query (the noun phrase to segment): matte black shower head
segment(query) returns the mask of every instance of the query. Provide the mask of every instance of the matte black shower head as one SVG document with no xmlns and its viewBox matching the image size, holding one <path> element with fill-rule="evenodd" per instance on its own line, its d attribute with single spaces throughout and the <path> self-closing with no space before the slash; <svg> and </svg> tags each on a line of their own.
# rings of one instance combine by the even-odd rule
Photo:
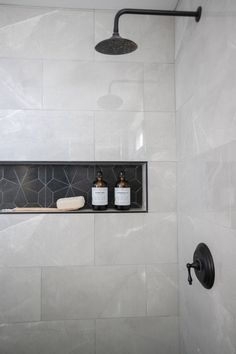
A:
<svg viewBox="0 0 236 354">
<path fill-rule="evenodd" d="M 195 22 L 199 22 L 201 17 L 202 9 L 200 6 L 196 11 L 181 11 L 159 10 L 137 9 L 122 9 L 116 13 L 114 20 L 114 24 L 113 35 L 109 38 L 100 42 L 95 46 L 95 50 L 103 54 L 112 55 L 118 55 L 131 53 L 137 49 L 137 44 L 131 40 L 123 38 L 119 35 L 119 20 L 120 16 L 124 14 L 147 15 L 172 16 L 178 16 L 191 17 L 195 18 Z"/>
<path fill-rule="evenodd" d="M 131 53 L 137 49 L 137 44 L 131 40 L 124 38 L 120 37 L 119 33 L 114 33 L 111 37 L 98 43 L 95 48 L 96 50 L 97 51 L 103 54 L 112 55 L 119 55 Z"/>
</svg>

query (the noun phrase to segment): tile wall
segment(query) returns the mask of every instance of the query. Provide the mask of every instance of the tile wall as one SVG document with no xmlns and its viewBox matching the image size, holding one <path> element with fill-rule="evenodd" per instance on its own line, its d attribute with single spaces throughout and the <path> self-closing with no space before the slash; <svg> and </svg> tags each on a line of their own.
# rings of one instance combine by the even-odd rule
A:
<svg viewBox="0 0 236 354">
<path fill-rule="evenodd" d="M 201 4 L 203 8 L 203 17 L 198 25 L 189 20 L 177 19 L 176 24 L 176 78 L 178 158 L 179 156 L 178 173 L 179 269 L 180 289 L 180 310 L 181 354 L 236 354 L 236 341 L 235 337 L 236 325 L 236 223 L 235 202 L 236 180 L 235 175 L 236 157 L 236 99 L 236 73 L 235 69 L 236 51 L 236 1 L 204 0 L 200 2 L 195 0 L 181 0 L 179 9 L 195 10 Z M 185 264 L 192 260 L 192 256 L 196 246 L 201 242 L 205 242 L 211 250 L 215 263 L 216 273 L 215 286 L 210 290 L 206 291 L 194 277 L 192 287 L 188 286 Z"/>
<path fill-rule="evenodd" d="M 94 52 L 94 44 L 111 34 L 114 13 L 109 11 L 87 11 L 1 6 L 0 19 L 0 127 L 1 131 L 0 160 L 59 160 L 91 161 L 96 160 L 147 160 L 149 164 L 149 180 L 150 210 L 149 214 L 93 215 L 1 215 L 0 230 L 0 352 L 23 354 L 47 353 L 110 354 L 178 354 L 177 247 L 176 216 L 176 152 L 175 129 L 174 56 L 174 19 L 134 16 L 121 18 L 121 32 L 141 44 L 137 52 L 121 57 L 107 57 Z"/>
</svg>

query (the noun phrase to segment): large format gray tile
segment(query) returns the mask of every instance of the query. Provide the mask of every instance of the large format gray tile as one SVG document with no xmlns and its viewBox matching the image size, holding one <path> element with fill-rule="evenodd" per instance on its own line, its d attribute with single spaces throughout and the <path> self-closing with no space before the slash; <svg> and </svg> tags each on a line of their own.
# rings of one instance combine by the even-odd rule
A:
<svg viewBox="0 0 236 354">
<path fill-rule="evenodd" d="M 84 59 L 89 60 L 93 59 L 94 49 L 93 11 L 73 11 L 66 9 L 35 8 L 27 7 L 1 6 L 1 23 L 6 24 L 1 28 L 0 35 L 0 40 L 1 44 L 0 53 L 0 57 L 14 57 L 33 58 L 56 59 Z"/>
<path fill-rule="evenodd" d="M 85 265 L 92 264 L 94 260 L 94 215 L 70 215 L 39 215 L 35 216 L 29 215 L 7 215 L 8 221 L 6 224 L 6 228 L 0 231 L 0 265 L 5 266 L 46 266 L 81 265 Z"/>
<path fill-rule="evenodd" d="M 178 297 L 177 264 L 160 264 L 156 265 L 150 265 L 146 266 L 147 278 L 147 312 L 149 316 L 154 316 L 171 315 L 173 316 L 178 314 Z"/>
<path fill-rule="evenodd" d="M 175 120 L 175 114 L 168 112 L 95 112 L 95 156 L 97 160 L 134 160 L 169 161 L 174 161 L 176 158 Z"/>
<path fill-rule="evenodd" d="M 20 269 L 14 268 L 0 268 L 0 282 L 1 286 L 0 299 L 0 322 L 10 323 L 13 322 L 36 321 L 40 320 L 41 304 L 41 273 L 40 269 L 34 268 L 24 268 Z"/>
<path fill-rule="evenodd" d="M 119 109 L 127 111 L 137 110 L 138 111 L 143 109 L 143 66 L 139 63 L 113 63 L 85 61 L 44 61 L 44 108 L 49 109 L 68 109 L 91 110 L 115 110 L 118 108 L 114 104 L 114 96 L 123 102 Z"/>
<path fill-rule="evenodd" d="M 145 111 L 175 111 L 175 95 L 174 72 L 174 64 L 160 64 L 152 63 L 150 64 L 145 64 L 144 69 L 144 105 Z"/>
<path fill-rule="evenodd" d="M 180 297 L 181 335 L 185 349 L 185 353 L 192 352 L 196 354 L 199 347 L 203 353 L 228 353 L 233 354 L 235 349 L 235 333 L 236 297 L 236 276 L 235 257 L 236 231 L 196 217 L 192 217 L 181 214 L 179 224 L 180 240 L 179 249 L 180 269 L 179 273 L 180 285 Z M 207 244 L 211 251 L 214 260 L 215 270 L 215 282 L 213 288 L 208 291 L 200 284 L 194 275 L 191 288 L 187 282 L 186 263 L 190 261 L 196 247 L 199 242 L 203 242 Z"/>
<path fill-rule="evenodd" d="M 95 346 L 95 333 L 94 322 L 89 320 L 85 321 L 57 321 L 39 322 L 15 324 L 4 324 L 0 325 L 0 352 L 6 354 L 11 354 L 15 353 L 20 354 L 67 354 L 71 353 L 76 354 L 94 354 Z"/>
<path fill-rule="evenodd" d="M 104 160 L 146 160 L 146 138 L 144 116 L 144 112 L 95 112 L 95 156 L 97 161 Z"/>
<path fill-rule="evenodd" d="M 42 108 L 42 62 L 39 60 L 8 59 L 0 59 L 0 109 L 20 109 L 22 108 L 31 109 L 29 108 L 36 109 Z"/>
<path fill-rule="evenodd" d="M 148 167 L 149 179 L 149 210 L 157 212 L 172 212 L 176 211 L 176 163 L 172 162 L 151 162 Z"/>
<path fill-rule="evenodd" d="M 95 215 L 95 260 L 97 264 L 139 264 L 177 262 L 177 239 L 176 218 L 175 214 L 166 214 L 150 213 L 139 215 L 130 215 L 126 214 L 120 215 Z"/>
<path fill-rule="evenodd" d="M 175 114 L 171 112 L 145 112 L 145 120 L 144 125 L 145 137 L 147 153 L 147 159 L 150 161 L 176 161 L 176 142 L 175 119 Z"/>
<path fill-rule="evenodd" d="M 157 354 L 179 354 L 178 333 L 178 321 L 176 317 L 154 317 L 152 318 L 121 319 L 99 320 L 96 321 L 96 340 L 97 354 Z"/>
<path fill-rule="evenodd" d="M 232 196 L 235 190 L 234 183 L 231 178 L 232 174 L 232 163 L 230 160 L 230 151 L 233 145 L 230 143 L 210 152 L 189 160 L 181 162 L 178 167 L 178 198 L 179 210 L 189 215 L 194 215 L 213 222 L 214 223 L 228 227 L 231 227 L 231 215 L 233 200 Z"/>
<path fill-rule="evenodd" d="M 145 284 L 146 278 L 144 266 L 117 266 L 115 267 L 80 267 L 56 268 L 44 268 L 42 280 L 42 317 L 44 320 L 67 319 L 84 319 L 106 317 L 112 317 L 135 316 L 144 315 L 146 306 L 145 291 Z"/>
<path fill-rule="evenodd" d="M 16 110 L 2 110 L 0 113 L 0 127 L 3 132 L 0 144 L 0 160 L 14 160 L 33 161 L 38 160 L 45 161 L 49 160 L 53 161 L 57 160 L 64 161 L 70 160 L 75 161 L 84 161 L 94 160 L 94 120 L 92 112 L 64 111 Z"/>
</svg>

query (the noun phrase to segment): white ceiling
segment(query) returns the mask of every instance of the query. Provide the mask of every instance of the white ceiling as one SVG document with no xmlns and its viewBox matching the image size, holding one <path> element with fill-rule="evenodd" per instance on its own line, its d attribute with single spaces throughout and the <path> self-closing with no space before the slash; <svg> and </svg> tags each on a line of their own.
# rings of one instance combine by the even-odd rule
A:
<svg viewBox="0 0 236 354">
<path fill-rule="evenodd" d="M 0 0 L 0 4 L 15 5 L 40 6 L 57 7 L 72 8 L 95 9 L 119 9 L 127 7 L 134 8 L 139 8 L 162 9 L 174 9 L 178 1 L 176 0 Z"/>
</svg>

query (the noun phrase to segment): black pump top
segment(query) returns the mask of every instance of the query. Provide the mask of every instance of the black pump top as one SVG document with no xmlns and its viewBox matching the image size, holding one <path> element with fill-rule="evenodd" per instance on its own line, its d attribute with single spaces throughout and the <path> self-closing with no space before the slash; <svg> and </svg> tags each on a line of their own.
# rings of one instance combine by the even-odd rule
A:
<svg viewBox="0 0 236 354">
<path fill-rule="evenodd" d="M 101 170 L 100 169 L 97 173 L 97 178 L 99 179 L 103 178 L 103 174 Z"/>
<path fill-rule="evenodd" d="M 121 171 L 120 172 L 119 176 L 121 179 L 125 179 L 125 171 L 123 170 Z"/>
</svg>

